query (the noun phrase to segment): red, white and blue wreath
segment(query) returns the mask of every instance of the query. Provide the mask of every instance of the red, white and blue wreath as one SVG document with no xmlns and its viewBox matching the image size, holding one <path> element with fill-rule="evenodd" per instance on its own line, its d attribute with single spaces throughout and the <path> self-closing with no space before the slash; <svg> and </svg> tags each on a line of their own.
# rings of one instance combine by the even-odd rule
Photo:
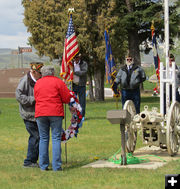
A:
<svg viewBox="0 0 180 189">
<path fill-rule="evenodd" d="M 71 138 L 75 136 L 76 138 L 77 136 L 79 128 L 81 128 L 82 126 L 82 121 L 83 123 L 82 117 L 82 113 L 81 115 L 82 109 L 76 96 L 74 92 L 70 91 L 71 99 L 70 97 L 69 108 L 72 115 L 71 122 L 71 123 L 68 129 L 66 130 L 62 129 L 61 141 L 65 143 Z"/>
</svg>

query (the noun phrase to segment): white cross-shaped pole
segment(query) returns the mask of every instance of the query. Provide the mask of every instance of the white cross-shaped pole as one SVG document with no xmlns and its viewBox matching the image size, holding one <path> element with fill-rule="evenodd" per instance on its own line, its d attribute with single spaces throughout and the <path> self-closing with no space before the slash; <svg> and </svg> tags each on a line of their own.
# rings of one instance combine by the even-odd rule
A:
<svg viewBox="0 0 180 189">
<path fill-rule="evenodd" d="M 174 177 L 171 177 L 171 180 L 168 180 L 168 183 L 171 183 L 171 186 L 174 186 L 174 183 L 177 183 L 177 180 L 174 180 Z"/>
</svg>

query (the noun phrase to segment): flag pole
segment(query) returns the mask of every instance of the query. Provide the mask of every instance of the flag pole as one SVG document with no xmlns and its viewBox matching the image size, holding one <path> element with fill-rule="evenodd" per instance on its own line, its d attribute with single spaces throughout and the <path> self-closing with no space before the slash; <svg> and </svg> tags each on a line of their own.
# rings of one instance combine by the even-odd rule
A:
<svg viewBox="0 0 180 189">
<path fill-rule="evenodd" d="M 72 18 L 72 12 L 74 12 L 74 8 L 70 8 L 68 9 L 69 23 L 68 28 L 65 39 L 64 48 L 63 56 L 62 60 L 61 71 L 60 76 L 66 81 L 66 86 L 68 84 L 72 85 L 69 83 L 67 83 L 67 82 L 72 81 L 73 77 L 73 69 L 72 60 L 74 57 L 79 51 L 78 43 L 77 40 L 74 29 Z M 67 143 L 65 143 L 65 149 L 66 165 L 67 163 Z M 66 109 L 66 105 L 65 108 L 65 128 L 66 126 L 66 114 L 67 116 Z M 70 85 L 68 88 L 71 87 Z M 67 138 L 66 140 L 68 140 Z"/>
<path fill-rule="evenodd" d="M 65 155 L 66 165 L 67 163 L 67 141 L 65 144 Z M 72 13 L 73 11 L 74 13 L 74 8 L 69 8 L 68 11 L 69 18 Z M 66 121 L 67 123 L 66 116 L 66 103 L 65 106 L 65 131 L 67 127 L 66 126 Z M 72 81 L 71 83 L 71 89 L 72 87 Z"/>
<path fill-rule="evenodd" d="M 66 166 L 67 164 L 67 143 L 65 143 L 65 154 Z M 66 129 L 66 103 L 65 105 L 65 131 Z"/>
</svg>

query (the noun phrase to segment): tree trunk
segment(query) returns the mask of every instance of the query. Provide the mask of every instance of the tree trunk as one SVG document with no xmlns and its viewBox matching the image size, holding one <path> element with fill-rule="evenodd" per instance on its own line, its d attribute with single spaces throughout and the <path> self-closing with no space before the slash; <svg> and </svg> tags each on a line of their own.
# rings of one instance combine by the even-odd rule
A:
<svg viewBox="0 0 180 189">
<path fill-rule="evenodd" d="M 95 89 L 95 100 L 98 101 L 104 101 L 104 72 L 100 69 L 96 69 L 94 73 Z"/>
<path fill-rule="evenodd" d="M 140 65 L 141 65 L 141 60 L 140 56 L 139 43 L 137 30 L 132 30 L 134 31 L 130 30 L 132 31 L 128 31 L 128 40 L 129 52 L 132 57 L 133 57 L 135 64 Z"/>
<path fill-rule="evenodd" d="M 130 55 L 133 57 L 135 64 L 140 65 L 141 65 L 141 60 L 140 56 L 139 43 L 137 30 L 136 32 L 129 31 L 128 33 L 128 37 L 129 51 Z M 141 83 L 140 87 L 141 91 L 144 91 L 143 83 Z"/>
<path fill-rule="evenodd" d="M 92 75 L 91 74 L 88 76 L 89 86 L 89 95 L 90 101 L 94 101 L 95 99 L 94 98 L 93 85 L 92 79 Z"/>
<path fill-rule="evenodd" d="M 127 6 L 128 12 L 132 12 L 133 11 L 132 8 L 130 0 L 125 0 Z"/>
<path fill-rule="evenodd" d="M 138 28 L 135 25 L 131 28 L 133 29 L 128 29 L 128 44 L 129 54 L 133 57 L 135 64 L 140 65 L 141 65 L 140 55 L 139 46 L 138 30 L 134 28 Z M 133 8 L 133 3 L 129 0 L 125 0 L 127 7 L 128 12 L 131 13 L 134 11 Z"/>
</svg>

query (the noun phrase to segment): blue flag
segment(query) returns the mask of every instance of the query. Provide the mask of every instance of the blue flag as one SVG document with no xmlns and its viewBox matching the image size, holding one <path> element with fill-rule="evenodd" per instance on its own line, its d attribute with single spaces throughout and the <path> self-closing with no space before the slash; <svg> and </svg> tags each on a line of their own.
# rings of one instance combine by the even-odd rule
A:
<svg viewBox="0 0 180 189">
<path fill-rule="evenodd" d="M 109 36 L 107 31 L 106 29 L 104 33 L 105 37 L 106 49 L 105 61 L 106 65 L 105 64 L 106 72 L 106 78 L 109 83 L 112 84 L 112 77 L 115 77 L 117 70 L 116 72 L 116 68 L 114 60 L 112 53 L 111 44 L 110 46 Z"/>
<path fill-rule="evenodd" d="M 120 93 L 117 87 L 117 85 L 114 81 L 116 77 L 117 72 L 116 67 L 112 53 L 111 44 L 110 46 L 109 36 L 107 31 L 106 29 L 104 33 L 106 46 L 105 63 L 106 77 L 107 81 L 111 84 L 111 87 L 114 93 L 115 98 L 120 96 Z"/>
</svg>

